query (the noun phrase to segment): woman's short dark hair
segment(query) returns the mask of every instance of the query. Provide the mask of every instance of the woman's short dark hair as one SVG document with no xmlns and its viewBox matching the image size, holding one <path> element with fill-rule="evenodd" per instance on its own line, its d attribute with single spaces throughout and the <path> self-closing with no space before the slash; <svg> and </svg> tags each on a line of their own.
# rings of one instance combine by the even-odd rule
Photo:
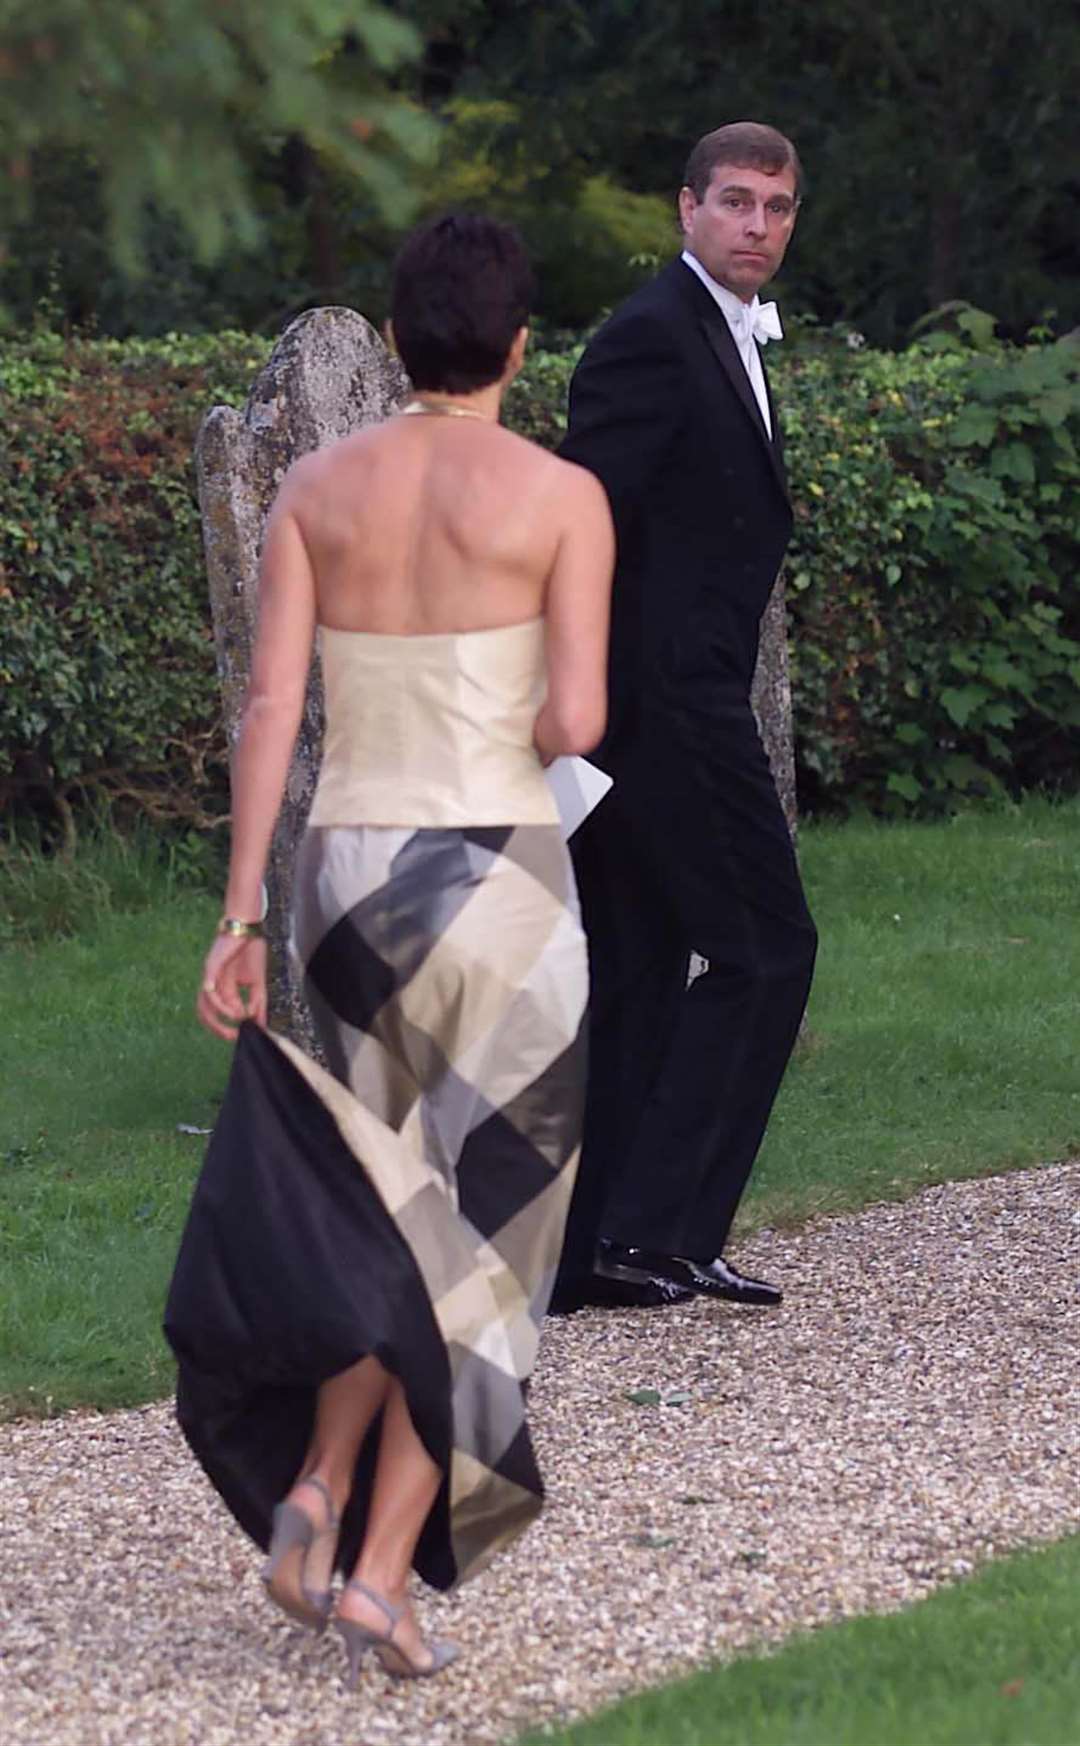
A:
<svg viewBox="0 0 1080 1746">
<path fill-rule="evenodd" d="M 424 223 L 407 238 L 395 262 L 391 313 L 395 345 L 414 388 L 459 393 L 486 387 L 501 378 L 515 334 L 527 321 L 533 286 L 533 276 L 520 236 L 514 227 L 477 214 L 449 214 Z"/>
</svg>

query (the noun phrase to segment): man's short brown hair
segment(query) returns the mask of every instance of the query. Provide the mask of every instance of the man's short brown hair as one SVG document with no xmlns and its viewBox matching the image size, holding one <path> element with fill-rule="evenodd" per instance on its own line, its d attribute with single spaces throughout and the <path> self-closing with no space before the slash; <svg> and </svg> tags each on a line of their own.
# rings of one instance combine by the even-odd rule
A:
<svg viewBox="0 0 1080 1746">
<path fill-rule="evenodd" d="M 690 153 L 684 175 L 684 185 L 690 188 L 699 204 L 704 197 L 715 168 L 722 164 L 755 169 L 767 174 L 776 174 L 789 167 L 794 173 L 796 198 L 801 195 L 803 179 L 802 168 L 795 147 L 789 139 L 771 126 L 749 121 L 742 121 L 726 125 L 703 136 Z"/>
</svg>

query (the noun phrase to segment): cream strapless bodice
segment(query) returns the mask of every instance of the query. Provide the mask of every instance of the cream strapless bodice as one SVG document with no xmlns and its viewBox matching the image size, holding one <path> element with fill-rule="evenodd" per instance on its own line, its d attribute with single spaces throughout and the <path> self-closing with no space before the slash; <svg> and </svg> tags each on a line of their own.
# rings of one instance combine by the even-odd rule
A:
<svg viewBox="0 0 1080 1746">
<path fill-rule="evenodd" d="M 385 635 L 320 627 L 326 721 L 321 769 L 309 818 L 311 825 L 369 825 L 443 827 L 555 823 L 559 816 L 531 737 L 545 693 L 544 622 L 539 619 L 489 630 L 429 635 Z"/>
</svg>

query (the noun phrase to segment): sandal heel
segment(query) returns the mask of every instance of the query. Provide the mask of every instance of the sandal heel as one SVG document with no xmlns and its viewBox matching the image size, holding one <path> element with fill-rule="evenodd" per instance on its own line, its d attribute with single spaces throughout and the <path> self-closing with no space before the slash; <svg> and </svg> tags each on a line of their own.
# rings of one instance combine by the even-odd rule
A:
<svg viewBox="0 0 1080 1746">
<path fill-rule="evenodd" d="M 405 1607 L 395 1605 L 358 1578 L 352 1578 L 345 1586 L 359 1591 L 386 1616 L 387 1629 L 378 1631 L 337 1615 L 335 1624 L 345 1643 L 348 1657 L 348 1688 L 355 1689 L 360 1659 L 369 1649 L 373 1649 L 384 1671 L 395 1679 L 410 1679 L 430 1677 L 442 1671 L 459 1657 L 459 1646 L 449 1641 L 436 1641 L 426 1645 L 431 1656 L 430 1664 L 417 1664 L 407 1651 L 394 1642 L 394 1634 L 405 1614 Z"/>
<path fill-rule="evenodd" d="M 346 1689 L 353 1690 L 357 1687 L 360 1664 L 365 1654 L 378 1640 L 375 1634 L 356 1622 L 338 1617 L 334 1623 L 344 1642 L 347 1658 L 348 1668 L 346 1682 Z"/>
<path fill-rule="evenodd" d="M 329 1590 L 322 1592 L 309 1588 L 304 1580 L 307 1559 L 315 1539 L 338 1528 L 338 1518 L 333 1512 L 329 1493 L 321 1481 L 313 1477 L 300 1482 L 314 1487 L 322 1492 L 327 1503 L 328 1521 L 324 1529 L 317 1529 L 309 1517 L 297 1506 L 286 1500 L 275 1507 L 272 1519 L 272 1531 L 267 1560 L 262 1573 L 262 1579 L 271 1600 L 291 1618 L 318 1632 L 322 1632 L 328 1622 L 332 1606 L 332 1595 Z M 290 1559 L 295 1565 L 295 1569 L 288 1568 Z"/>
</svg>

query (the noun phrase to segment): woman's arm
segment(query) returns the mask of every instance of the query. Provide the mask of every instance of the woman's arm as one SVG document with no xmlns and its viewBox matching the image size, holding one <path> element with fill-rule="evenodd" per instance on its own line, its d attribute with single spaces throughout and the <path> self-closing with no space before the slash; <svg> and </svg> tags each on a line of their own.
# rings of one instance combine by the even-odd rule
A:
<svg viewBox="0 0 1080 1746">
<path fill-rule="evenodd" d="M 223 914 L 241 921 L 256 921 L 261 913 L 261 888 L 272 835 L 303 710 L 315 627 L 315 579 L 297 515 L 301 487 L 290 473 L 270 514 L 260 564 L 258 621 L 249 683 L 231 771 L 232 806 L 231 851 Z M 266 1023 L 266 950 L 260 939 L 218 935 L 207 956 L 197 1006 L 199 1019 L 217 1034 L 231 1041 L 237 1033 L 229 1023 L 249 1016 Z M 248 988 L 246 1004 L 240 991 Z"/>
<path fill-rule="evenodd" d="M 603 487 L 587 470 L 563 461 L 565 476 L 559 482 L 564 524 L 547 589 L 545 609 L 547 678 L 547 696 L 536 722 L 534 740 L 545 763 L 562 754 L 582 754 L 592 749 L 603 735 L 607 714 L 607 651 L 615 541 L 611 514 Z"/>
</svg>

